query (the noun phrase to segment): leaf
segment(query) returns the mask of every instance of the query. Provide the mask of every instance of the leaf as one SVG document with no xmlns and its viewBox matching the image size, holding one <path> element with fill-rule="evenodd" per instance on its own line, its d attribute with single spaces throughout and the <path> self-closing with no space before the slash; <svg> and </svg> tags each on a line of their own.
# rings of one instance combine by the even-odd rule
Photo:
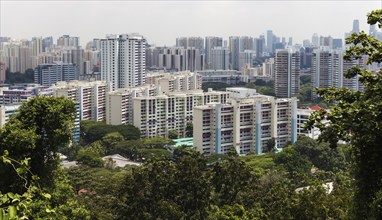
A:
<svg viewBox="0 0 382 220">
<path fill-rule="evenodd" d="M 43 196 L 48 199 L 51 199 L 51 195 L 47 193 L 42 193 Z"/>
<path fill-rule="evenodd" d="M 8 209 L 9 217 L 10 219 L 18 217 L 17 216 L 17 210 L 15 206 L 9 206 Z"/>
<path fill-rule="evenodd" d="M 7 159 L 4 155 L 3 157 L 2 155 L 3 163 L 7 164 L 11 164 L 11 160 Z"/>
<path fill-rule="evenodd" d="M 11 199 L 15 199 L 15 195 L 11 192 L 10 192 L 6 194 L 8 195 L 7 196 Z"/>
</svg>

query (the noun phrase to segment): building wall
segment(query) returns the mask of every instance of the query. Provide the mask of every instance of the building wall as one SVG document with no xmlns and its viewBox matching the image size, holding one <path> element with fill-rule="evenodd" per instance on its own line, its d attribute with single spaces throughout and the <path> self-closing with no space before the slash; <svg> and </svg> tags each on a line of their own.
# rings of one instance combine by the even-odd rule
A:
<svg viewBox="0 0 382 220">
<path fill-rule="evenodd" d="M 242 97 L 230 98 L 226 104 L 215 103 L 194 107 L 194 145 L 202 154 L 209 155 L 214 153 L 223 154 L 228 152 L 230 148 L 234 148 L 240 154 L 254 153 L 261 154 L 268 141 L 274 137 L 276 141 L 276 147 L 283 148 L 288 141 L 296 142 L 297 135 L 296 130 L 297 114 L 296 110 L 297 104 L 296 98 L 288 99 L 277 99 L 273 97 L 260 95 L 254 95 L 250 97 Z"/>
</svg>

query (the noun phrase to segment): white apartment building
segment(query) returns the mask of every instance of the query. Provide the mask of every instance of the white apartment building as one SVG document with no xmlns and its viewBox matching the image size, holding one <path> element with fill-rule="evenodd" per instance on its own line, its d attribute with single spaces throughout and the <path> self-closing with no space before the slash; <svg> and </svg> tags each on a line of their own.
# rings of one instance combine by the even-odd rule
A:
<svg viewBox="0 0 382 220">
<path fill-rule="evenodd" d="M 169 73 L 161 72 L 154 72 L 146 74 L 146 84 L 152 84 L 156 85 L 160 87 L 162 93 L 165 93 L 177 91 L 184 91 L 202 89 L 202 79 L 201 75 L 193 72 L 187 71 L 182 71 L 180 72 Z"/>
<path fill-rule="evenodd" d="M 136 34 L 125 34 L 121 35 L 113 35 L 109 36 L 105 39 L 101 39 L 100 61 L 101 79 L 111 83 L 113 90 L 120 88 L 133 87 L 145 84 L 146 58 L 146 40 L 143 36 Z"/>
<path fill-rule="evenodd" d="M 22 104 L 10 104 L 6 105 L 1 105 L 0 108 L 0 129 L 7 123 L 12 115 L 18 113 L 18 110 L 21 105 Z"/>
<path fill-rule="evenodd" d="M 205 155 L 218 154 L 225 154 L 232 146 L 240 154 L 254 153 L 261 154 L 268 141 L 274 137 L 276 141 L 276 147 L 283 148 L 288 141 L 295 142 L 297 138 L 296 124 L 297 110 L 297 100 L 295 97 L 278 99 L 274 97 L 261 95 L 252 95 L 255 93 L 249 89 L 239 88 L 230 88 L 231 92 L 236 91 L 236 95 L 226 101 L 228 103 L 211 103 L 206 105 L 194 107 L 193 121 L 194 129 L 194 141 L 193 145 L 199 151 Z"/>
<path fill-rule="evenodd" d="M 141 96 L 154 96 L 158 94 L 158 86 L 152 85 L 146 85 L 138 87 L 130 88 L 126 88 L 120 89 L 107 93 L 106 98 L 106 123 L 112 125 L 129 124 L 133 124 L 133 98 Z"/>
<path fill-rule="evenodd" d="M 162 94 L 154 96 L 144 96 L 133 98 L 133 125 L 139 128 L 141 132 L 141 137 L 150 138 L 158 136 L 167 137 L 170 130 L 176 130 L 181 137 L 185 137 L 185 130 L 187 122 L 193 122 L 193 111 L 194 107 L 211 103 L 225 103 L 229 96 L 229 92 L 212 91 L 204 92 L 201 90 L 189 90 L 191 91 L 177 92 L 171 92 L 167 94 Z"/>
<path fill-rule="evenodd" d="M 309 137 L 313 139 L 317 139 L 321 133 L 319 129 L 320 128 L 315 127 L 311 129 L 306 129 L 305 124 L 306 123 L 308 122 L 311 115 L 315 110 L 311 109 L 297 109 L 297 134 L 300 135 L 304 135 Z"/>
<path fill-rule="evenodd" d="M 79 120 L 87 120 L 100 121 L 105 120 L 106 116 L 106 94 L 108 90 L 108 84 L 104 81 L 72 81 L 68 82 L 59 82 L 52 86 L 53 91 L 53 95 L 59 97 L 61 96 L 69 98 L 78 104 Z"/>
</svg>

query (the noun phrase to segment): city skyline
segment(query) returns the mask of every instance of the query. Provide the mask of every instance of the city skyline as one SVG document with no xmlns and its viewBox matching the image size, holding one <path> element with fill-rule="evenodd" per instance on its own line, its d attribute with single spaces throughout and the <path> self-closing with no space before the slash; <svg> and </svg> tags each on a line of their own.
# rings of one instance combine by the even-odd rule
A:
<svg viewBox="0 0 382 220">
<path fill-rule="evenodd" d="M 0 5 L 0 36 L 6 36 L 15 39 L 30 38 L 36 36 L 53 36 L 55 40 L 60 36 L 66 34 L 80 37 L 80 43 L 83 47 L 94 38 L 105 38 L 106 34 L 138 33 L 144 36 L 150 44 L 173 46 L 177 37 L 188 36 L 218 36 L 228 40 L 228 36 L 249 36 L 256 37 L 262 34 L 266 35 L 266 30 L 272 30 L 275 35 L 281 37 L 293 37 L 293 42 L 301 44 L 304 39 L 311 39 L 314 32 L 324 36 L 330 35 L 336 38 L 344 38 L 344 34 L 352 29 L 353 20 L 358 18 L 361 30 L 368 31 L 369 27 L 366 23 L 366 13 L 381 7 L 380 1 L 257 1 L 198 1 L 194 2 L 188 1 L 113 1 L 109 2 L 103 1 L 15 1 L 1 0 Z M 65 12 L 58 15 L 57 12 Z"/>
</svg>

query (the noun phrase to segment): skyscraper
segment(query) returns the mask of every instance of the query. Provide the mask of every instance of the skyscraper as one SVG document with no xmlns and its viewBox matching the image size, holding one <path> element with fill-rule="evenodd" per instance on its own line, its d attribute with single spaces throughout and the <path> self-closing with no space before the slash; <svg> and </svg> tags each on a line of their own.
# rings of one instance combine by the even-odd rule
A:
<svg viewBox="0 0 382 220">
<path fill-rule="evenodd" d="M 314 49 L 312 55 L 312 84 L 313 88 L 328 88 L 332 86 L 333 86 L 333 51 L 327 48 L 325 49 Z M 312 93 L 312 97 L 316 97 L 316 93 Z"/>
<path fill-rule="evenodd" d="M 136 34 L 125 34 L 121 35 L 111 35 L 106 38 L 101 40 L 101 79 L 106 81 L 111 84 L 112 89 L 132 87 L 145 84 L 145 76 L 146 64 L 145 66 L 146 41 L 143 36 Z"/>
<path fill-rule="evenodd" d="M 352 33 L 357 33 L 357 35 L 360 31 L 359 24 L 359 20 L 353 20 L 353 26 Z"/>
<path fill-rule="evenodd" d="M 230 56 L 230 60 L 231 68 L 229 69 L 239 70 L 239 61 L 240 43 L 240 37 L 236 36 L 233 36 L 229 37 L 229 44 Z"/>
<path fill-rule="evenodd" d="M 222 47 L 223 45 L 223 41 L 221 37 L 206 37 L 205 40 L 205 62 L 207 66 L 208 69 L 212 68 L 211 65 L 212 61 L 211 60 L 211 50 L 215 48 L 216 47 Z"/>
<path fill-rule="evenodd" d="M 269 53 L 273 53 L 274 47 L 273 49 L 274 40 L 274 36 L 272 30 L 268 30 L 267 33 L 267 43 L 266 41 L 267 46 L 267 50 Z"/>
<path fill-rule="evenodd" d="M 285 49 L 276 50 L 275 61 L 275 93 L 277 97 L 288 98 L 298 94 L 300 81 L 300 55 L 299 51 L 291 48 Z"/>
<path fill-rule="evenodd" d="M 210 69 L 221 70 L 228 70 L 229 68 L 229 52 L 228 48 L 220 47 L 216 47 L 211 50 L 211 57 L 210 55 L 211 64 Z"/>
</svg>

